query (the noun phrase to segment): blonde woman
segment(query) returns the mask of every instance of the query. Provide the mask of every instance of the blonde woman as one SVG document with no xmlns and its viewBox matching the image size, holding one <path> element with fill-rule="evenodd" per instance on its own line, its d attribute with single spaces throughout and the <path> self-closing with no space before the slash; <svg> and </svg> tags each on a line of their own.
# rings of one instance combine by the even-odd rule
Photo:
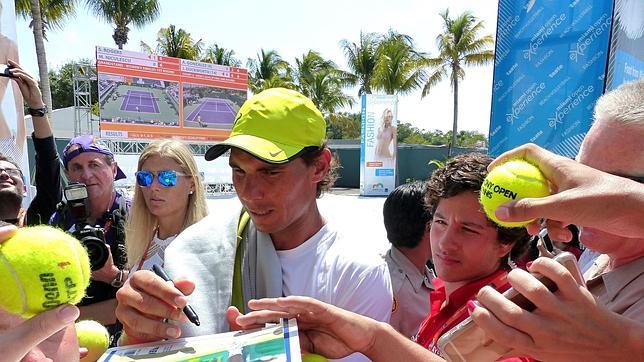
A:
<svg viewBox="0 0 644 362">
<path fill-rule="evenodd" d="M 139 270 L 150 270 L 154 264 L 163 265 L 165 249 L 184 229 L 200 220 L 208 214 L 204 188 L 200 178 L 195 159 L 187 145 L 175 140 L 159 140 L 148 145 L 139 158 L 136 179 L 137 184 L 135 190 L 126 231 L 126 244 L 130 273 Z"/>
<path fill-rule="evenodd" d="M 375 153 L 377 159 L 390 159 L 394 157 L 396 152 L 396 145 L 397 131 L 393 124 L 393 120 L 394 116 L 392 110 L 387 107 L 383 112 L 381 125 L 378 130 L 377 135 L 377 141 Z M 390 147 L 393 142 L 394 148 L 393 154 Z"/>
</svg>

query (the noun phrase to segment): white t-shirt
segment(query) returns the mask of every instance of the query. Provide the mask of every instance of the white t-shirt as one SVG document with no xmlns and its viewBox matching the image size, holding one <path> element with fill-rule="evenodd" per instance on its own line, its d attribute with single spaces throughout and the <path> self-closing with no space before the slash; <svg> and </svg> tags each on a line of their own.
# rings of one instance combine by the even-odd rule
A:
<svg viewBox="0 0 644 362">
<path fill-rule="evenodd" d="M 138 270 L 151 270 L 153 265 L 156 264 L 163 267 L 165 256 L 165 250 L 170 243 L 176 238 L 176 234 L 165 239 L 159 239 L 156 233 L 152 240 L 146 254 L 146 258 L 141 265 L 141 261 L 140 259 L 134 264 L 130 270 L 129 275 Z M 141 268 L 139 269 L 139 265 Z"/>
<path fill-rule="evenodd" d="M 389 322 L 393 300 L 390 279 L 386 263 L 375 252 L 371 253 L 361 250 L 342 237 L 327 224 L 301 245 L 291 250 L 278 250 L 277 253 L 282 267 L 283 295 L 288 296 L 293 295 L 308 296 L 379 321 Z M 354 354 L 342 360 L 358 361 L 367 359 L 362 354 Z"/>
</svg>

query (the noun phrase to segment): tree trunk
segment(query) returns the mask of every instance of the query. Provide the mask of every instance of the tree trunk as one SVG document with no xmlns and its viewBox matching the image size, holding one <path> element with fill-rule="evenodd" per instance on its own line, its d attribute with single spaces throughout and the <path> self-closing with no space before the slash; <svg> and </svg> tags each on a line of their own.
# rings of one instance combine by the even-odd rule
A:
<svg viewBox="0 0 644 362">
<path fill-rule="evenodd" d="M 33 23 L 33 30 L 40 80 L 40 88 L 43 96 L 43 100 L 50 111 L 52 108 L 52 102 L 50 85 L 48 75 L 48 71 L 45 46 L 44 44 L 43 31 L 43 25 L 39 0 L 30 0 L 30 4 Z"/>
<path fill-rule="evenodd" d="M 454 77 L 453 90 L 453 126 L 451 143 L 450 147 L 448 151 L 448 157 L 451 157 L 453 150 L 456 145 L 457 126 L 458 112 L 458 79 L 455 73 L 454 74 L 455 70 L 453 70 Z"/>
</svg>

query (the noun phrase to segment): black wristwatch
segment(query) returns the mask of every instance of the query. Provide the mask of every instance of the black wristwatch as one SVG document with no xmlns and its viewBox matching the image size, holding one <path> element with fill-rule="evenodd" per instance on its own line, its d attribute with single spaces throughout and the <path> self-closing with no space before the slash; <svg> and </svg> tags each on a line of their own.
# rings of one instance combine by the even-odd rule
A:
<svg viewBox="0 0 644 362">
<path fill-rule="evenodd" d="M 123 270 L 119 270 L 119 271 L 114 278 L 110 283 L 111 286 L 117 288 L 119 288 L 123 286 L 124 282 L 124 272 Z"/>
<path fill-rule="evenodd" d="M 34 108 L 28 107 L 27 109 L 29 114 L 33 117 L 42 117 L 49 112 L 48 111 L 46 104 L 41 108 Z"/>
</svg>

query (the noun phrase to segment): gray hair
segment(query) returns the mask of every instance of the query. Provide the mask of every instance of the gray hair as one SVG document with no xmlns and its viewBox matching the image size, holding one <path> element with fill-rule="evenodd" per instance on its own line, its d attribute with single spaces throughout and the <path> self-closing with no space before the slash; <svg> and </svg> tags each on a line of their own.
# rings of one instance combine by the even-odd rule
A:
<svg viewBox="0 0 644 362">
<path fill-rule="evenodd" d="M 638 126 L 644 128 L 644 79 L 639 80 L 623 84 L 617 88 L 601 96 L 597 102 L 594 111 L 594 122 L 618 122 L 627 125 Z"/>
</svg>

